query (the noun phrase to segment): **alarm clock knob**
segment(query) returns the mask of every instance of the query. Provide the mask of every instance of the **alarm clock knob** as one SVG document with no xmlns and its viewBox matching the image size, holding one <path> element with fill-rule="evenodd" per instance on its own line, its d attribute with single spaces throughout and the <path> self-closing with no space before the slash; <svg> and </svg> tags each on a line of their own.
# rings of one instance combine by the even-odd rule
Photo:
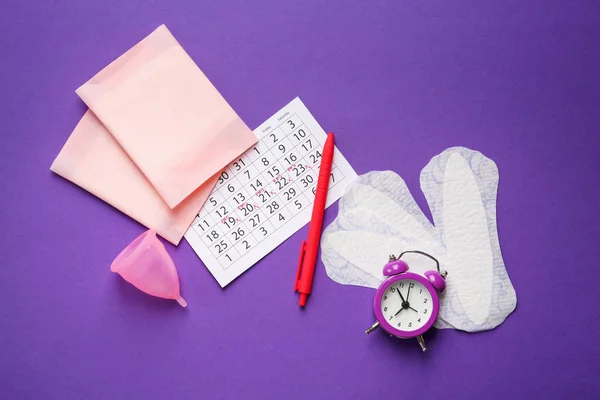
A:
<svg viewBox="0 0 600 400">
<path fill-rule="evenodd" d="M 409 268 L 407 263 L 404 261 L 399 259 L 397 260 L 393 260 L 387 263 L 384 267 L 382 272 L 384 276 L 390 276 L 395 275 L 406 272 Z"/>
<path fill-rule="evenodd" d="M 424 274 L 425 276 L 438 292 L 443 292 L 446 286 L 446 283 L 444 277 L 439 272 L 431 270 L 432 271 L 426 271 Z"/>
</svg>

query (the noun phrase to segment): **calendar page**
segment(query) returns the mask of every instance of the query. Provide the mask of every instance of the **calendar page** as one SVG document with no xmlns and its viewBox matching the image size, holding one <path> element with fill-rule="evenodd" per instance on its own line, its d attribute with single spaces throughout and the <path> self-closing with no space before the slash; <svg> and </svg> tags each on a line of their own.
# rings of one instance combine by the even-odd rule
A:
<svg viewBox="0 0 600 400">
<path fill-rule="evenodd" d="M 223 170 L 213 191 L 184 237 L 223 288 L 310 221 L 323 147 L 327 135 L 298 97 L 253 131 L 259 140 L 255 146 L 249 149 Z M 327 207 L 340 198 L 349 182 L 356 177 L 356 173 L 336 147 L 334 156 L 327 200 Z M 289 265 L 291 272 L 297 265 Z M 336 139 L 344 140 L 341 133 Z"/>
</svg>

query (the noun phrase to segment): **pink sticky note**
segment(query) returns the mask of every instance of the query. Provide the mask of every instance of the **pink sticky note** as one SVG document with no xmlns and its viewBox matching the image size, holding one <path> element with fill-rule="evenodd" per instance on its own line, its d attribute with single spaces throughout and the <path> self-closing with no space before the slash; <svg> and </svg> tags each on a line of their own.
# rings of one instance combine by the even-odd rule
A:
<svg viewBox="0 0 600 400">
<path fill-rule="evenodd" d="M 157 233 L 172 243 L 177 245 L 207 198 L 216 182 L 218 174 L 211 178 L 176 207 L 171 209 L 103 125 L 91 111 L 87 111 L 76 127 L 52 165 L 51 170 L 85 189 Z"/>
<path fill-rule="evenodd" d="M 163 24 L 151 34 L 105 68 L 77 90 L 77 94 L 82 98 L 115 138 L 168 205 L 173 208 L 245 150 L 257 142 L 257 138 L 235 112 Z"/>
</svg>

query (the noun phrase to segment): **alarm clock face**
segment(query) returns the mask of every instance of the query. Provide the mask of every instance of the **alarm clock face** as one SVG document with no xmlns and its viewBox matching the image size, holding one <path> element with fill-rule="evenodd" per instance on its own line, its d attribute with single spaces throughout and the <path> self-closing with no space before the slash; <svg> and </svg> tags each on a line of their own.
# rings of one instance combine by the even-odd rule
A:
<svg viewBox="0 0 600 400">
<path fill-rule="evenodd" d="M 388 278 L 377 291 L 375 302 L 375 314 L 381 325 L 385 330 L 394 335 L 403 338 L 408 338 L 420 335 L 430 328 L 436 320 L 439 310 L 438 295 L 434 288 L 424 277 L 411 273 L 406 273 Z"/>
</svg>

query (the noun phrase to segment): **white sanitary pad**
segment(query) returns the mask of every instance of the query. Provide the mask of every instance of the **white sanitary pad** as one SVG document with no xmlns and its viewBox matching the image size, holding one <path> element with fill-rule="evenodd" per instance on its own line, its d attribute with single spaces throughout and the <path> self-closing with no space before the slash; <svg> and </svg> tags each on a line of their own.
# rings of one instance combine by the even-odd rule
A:
<svg viewBox="0 0 600 400">
<path fill-rule="evenodd" d="M 440 314 L 435 326 L 439 328 L 454 328 L 470 332 L 492 329 L 500 324 L 516 308 L 516 295 L 505 268 L 499 246 L 496 222 L 496 199 L 498 180 L 498 171 L 495 163 L 478 152 L 459 147 L 446 150 L 431 160 L 421 173 L 420 183 L 432 213 L 435 226 L 431 224 L 419 208 L 401 177 L 390 171 L 374 171 L 361 176 L 350 186 L 340 202 L 338 218 L 324 231 L 322 242 L 322 258 L 330 278 L 339 283 L 377 288 L 384 279 L 382 269 L 391 254 L 398 254 L 405 250 L 422 250 L 439 259 L 442 269 L 448 271 L 446 291 L 441 294 Z M 415 255 L 408 255 L 404 258 L 413 272 L 421 273 L 435 267 L 431 260 Z"/>
</svg>

